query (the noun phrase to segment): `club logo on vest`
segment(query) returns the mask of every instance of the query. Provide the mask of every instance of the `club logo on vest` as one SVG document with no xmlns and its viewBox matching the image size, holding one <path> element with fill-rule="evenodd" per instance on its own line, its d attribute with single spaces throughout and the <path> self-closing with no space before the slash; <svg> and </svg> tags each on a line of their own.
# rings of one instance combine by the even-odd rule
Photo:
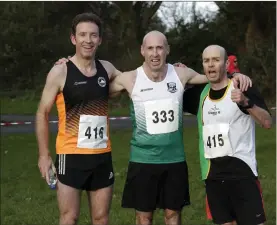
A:
<svg viewBox="0 0 277 225">
<path fill-rule="evenodd" d="M 177 91 L 176 84 L 175 82 L 169 82 L 168 84 L 167 82 L 168 91 L 172 93 L 175 93 Z"/>
<path fill-rule="evenodd" d="M 216 107 L 216 105 L 214 105 L 214 107 L 211 108 L 208 112 L 208 114 L 210 114 L 214 116 L 217 116 L 215 115 L 220 114 L 220 109 Z"/>
<path fill-rule="evenodd" d="M 103 77 L 99 77 L 98 80 L 98 82 L 99 86 L 104 87 L 106 86 L 106 81 Z"/>
</svg>

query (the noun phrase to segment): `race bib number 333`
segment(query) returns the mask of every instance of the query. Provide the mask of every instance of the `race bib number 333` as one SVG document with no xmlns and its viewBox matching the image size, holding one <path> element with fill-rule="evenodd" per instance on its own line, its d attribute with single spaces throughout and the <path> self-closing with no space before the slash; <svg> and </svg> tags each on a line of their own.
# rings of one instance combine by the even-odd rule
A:
<svg viewBox="0 0 277 225">
<path fill-rule="evenodd" d="M 167 99 L 161 99 L 163 100 L 159 100 L 149 101 L 144 103 L 145 110 L 146 126 L 147 132 L 150 134 L 158 134 L 174 132 L 174 131 L 178 130 L 179 112 L 179 105 L 177 100 Z"/>
<path fill-rule="evenodd" d="M 81 115 L 80 117 L 79 124 L 79 128 L 77 146 L 79 148 L 92 148 L 90 149 L 106 148 L 108 139 L 107 134 L 107 117 L 105 116 L 97 116 L 85 115 Z"/>
</svg>

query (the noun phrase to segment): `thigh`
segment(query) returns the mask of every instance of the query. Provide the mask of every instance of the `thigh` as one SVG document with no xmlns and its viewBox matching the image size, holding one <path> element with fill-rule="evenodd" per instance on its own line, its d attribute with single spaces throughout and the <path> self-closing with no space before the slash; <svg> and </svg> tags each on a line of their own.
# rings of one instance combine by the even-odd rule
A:
<svg viewBox="0 0 277 225">
<path fill-rule="evenodd" d="M 100 218 L 104 216 L 108 216 L 111 204 L 112 199 L 113 189 L 112 184 L 111 186 L 99 189 L 95 191 L 87 191 L 90 209 L 91 214 L 92 218 Z"/>
<path fill-rule="evenodd" d="M 61 214 L 68 214 L 68 213 L 77 217 L 79 216 L 80 208 L 80 203 L 81 191 L 72 187 L 65 185 L 58 181 L 57 184 L 57 196 L 60 213 Z"/>
<path fill-rule="evenodd" d="M 104 161 L 98 165 L 92 170 L 90 175 L 86 182 L 85 187 L 86 190 L 89 191 L 97 191 L 97 190 L 112 186 L 114 184 L 114 180 L 115 180 L 113 167 L 112 160 L 111 156 Z"/>
<path fill-rule="evenodd" d="M 57 155 L 55 165 L 57 173 L 57 177 L 60 183 L 73 188 L 81 190 L 84 190 L 84 187 L 87 181 L 90 176 L 90 172 L 86 171 L 76 168 L 72 167 L 75 166 L 66 162 L 67 155 L 63 154 L 59 154 L 61 155 Z"/>
<path fill-rule="evenodd" d="M 188 172 L 187 163 L 184 161 L 185 162 L 175 163 L 164 165 L 167 167 L 165 173 L 165 177 L 163 180 L 163 184 L 161 202 L 161 207 L 164 209 L 168 209 L 176 211 L 180 211 L 183 207 L 183 206 L 191 204 L 190 203 L 189 185 L 188 176 Z"/>
<path fill-rule="evenodd" d="M 159 171 L 159 165 L 130 162 L 128 167 L 128 171 L 122 198 L 122 208 L 133 208 L 141 212 L 151 212 L 155 210 L 157 202 L 158 194 L 158 190 L 157 188 L 160 176 Z"/>
<path fill-rule="evenodd" d="M 247 180 L 243 180 L 235 181 L 233 187 L 234 191 L 232 197 L 232 201 L 236 215 L 236 220 L 239 225 L 255 225 L 264 223 L 266 221 L 261 191 L 259 181 L 254 179 Z"/>
<path fill-rule="evenodd" d="M 232 222 L 234 219 L 234 214 L 230 200 L 229 195 L 229 191 L 228 182 L 220 180 L 211 180 L 207 179 L 205 182 L 206 191 L 207 197 L 207 204 L 210 211 L 214 223 L 218 224 L 222 224 Z"/>
</svg>

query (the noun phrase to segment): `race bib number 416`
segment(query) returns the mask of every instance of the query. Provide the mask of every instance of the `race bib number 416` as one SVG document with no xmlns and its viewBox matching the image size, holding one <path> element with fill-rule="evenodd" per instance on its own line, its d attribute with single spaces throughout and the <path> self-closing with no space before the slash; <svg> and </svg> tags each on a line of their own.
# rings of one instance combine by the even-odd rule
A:
<svg viewBox="0 0 277 225">
<path fill-rule="evenodd" d="M 162 99 L 164 100 L 159 100 L 149 101 L 144 103 L 145 110 L 146 126 L 147 132 L 150 134 L 158 134 L 174 132 L 174 131 L 178 130 L 179 120 L 179 104 L 177 100 L 167 99 Z"/>
<path fill-rule="evenodd" d="M 106 148 L 108 139 L 107 134 L 107 117 L 105 116 L 97 116 L 85 115 L 81 115 L 80 117 L 79 124 L 79 128 L 77 146 L 79 148 L 87 148 L 91 149 Z"/>
</svg>

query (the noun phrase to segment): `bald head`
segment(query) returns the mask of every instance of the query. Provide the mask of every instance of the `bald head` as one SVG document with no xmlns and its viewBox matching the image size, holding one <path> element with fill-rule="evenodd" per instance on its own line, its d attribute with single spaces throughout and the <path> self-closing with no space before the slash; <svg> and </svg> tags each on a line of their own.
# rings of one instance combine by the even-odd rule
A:
<svg viewBox="0 0 277 225">
<path fill-rule="evenodd" d="M 167 55 L 169 54 L 169 46 L 167 40 L 167 39 L 164 34 L 158 31 L 151 31 L 144 36 L 143 41 L 141 47 L 141 53 L 144 58 L 144 65 L 148 67 L 151 71 L 157 71 L 155 72 L 163 71 L 165 67 Z"/>
<path fill-rule="evenodd" d="M 208 55 L 212 53 L 216 53 L 220 55 L 220 57 L 223 57 L 225 63 L 228 59 L 227 53 L 226 51 L 222 46 L 216 45 L 211 45 L 207 47 L 206 47 L 203 52 L 202 55 L 203 59 L 204 57 L 204 56 L 208 54 Z"/>
<path fill-rule="evenodd" d="M 161 41 L 163 42 L 165 46 L 169 46 L 168 45 L 167 39 L 165 35 L 159 31 L 153 30 L 155 31 L 151 31 L 146 34 L 143 39 L 142 45 L 145 45 L 150 42 L 155 41 L 159 42 Z"/>
</svg>

